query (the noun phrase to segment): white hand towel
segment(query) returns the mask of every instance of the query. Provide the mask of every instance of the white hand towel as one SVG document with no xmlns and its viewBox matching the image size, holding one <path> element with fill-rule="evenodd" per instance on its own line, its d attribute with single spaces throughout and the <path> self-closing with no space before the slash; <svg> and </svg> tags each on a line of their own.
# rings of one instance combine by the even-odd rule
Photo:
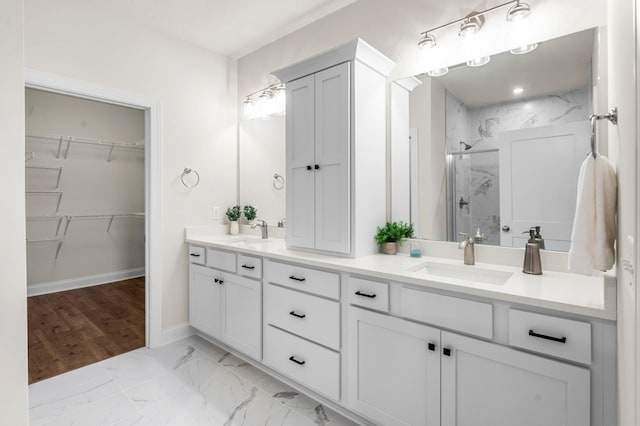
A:
<svg viewBox="0 0 640 426">
<path fill-rule="evenodd" d="M 595 159 L 590 154 L 580 168 L 575 216 L 571 238 L 571 247 L 569 253 L 569 271 L 591 276 L 593 270 L 608 270 L 612 268 L 615 261 L 614 246 L 616 231 L 617 183 L 616 173 L 606 157 L 598 154 Z"/>
</svg>

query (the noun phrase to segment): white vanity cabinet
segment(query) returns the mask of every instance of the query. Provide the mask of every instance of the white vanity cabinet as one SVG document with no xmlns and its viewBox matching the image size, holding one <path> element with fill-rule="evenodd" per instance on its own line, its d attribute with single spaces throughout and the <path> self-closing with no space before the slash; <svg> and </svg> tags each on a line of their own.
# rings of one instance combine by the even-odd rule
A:
<svg viewBox="0 0 640 426">
<path fill-rule="evenodd" d="M 264 291 L 264 363 L 270 367 L 323 395 L 336 401 L 340 401 L 340 372 L 341 346 L 340 342 L 341 330 L 339 277 L 337 273 L 308 268 L 299 265 L 265 260 L 264 265 L 265 276 Z"/>
<path fill-rule="evenodd" d="M 262 281 L 247 278 L 228 272 L 191 263 L 189 274 L 189 322 L 192 327 L 256 359 L 261 359 L 262 295 Z M 209 250 L 207 254 L 207 263 L 214 262 L 215 251 Z M 229 254 L 235 256 L 235 253 L 223 252 L 222 256 L 225 264 L 230 264 Z"/>
<path fill-rule="evenodd" d="M 503 426 L 535 426 L 550 425 L 583 426 L 590 424 L 590 373 L 588 369 L 525 353 L 496 344 L 464 336 L 391 316 L 351 307 L 349 311 L 349 407 L 382 425 Z"/>
<path fill-rule="evenodd" d="M 372 237 L 372 231 L 386 219 L 386 193 L 379 189 L 385 187 L 386 147 L 386 78 L 394 63 L 362 40 L 358 39 L 348 44 L 304 61 L 273 72 L 286 86 L 286 163 L 288 180 L 286 198 L 287 224 L 287 246 L 330 252 L 353 257 L 377 252 L 378 248 Z"/>
</svg>

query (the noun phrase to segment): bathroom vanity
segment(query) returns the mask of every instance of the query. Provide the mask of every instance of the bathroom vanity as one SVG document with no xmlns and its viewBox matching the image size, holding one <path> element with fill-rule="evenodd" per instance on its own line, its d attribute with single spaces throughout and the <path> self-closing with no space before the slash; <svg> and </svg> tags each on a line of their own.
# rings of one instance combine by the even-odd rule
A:
<svg viewBox="0 0 640 426">
<path fill-rule="evenodd" d="M 382 425 L 533 425 L 604 426 L 616 423 L 615 341 L 616 335 L 615 278 L 604 275 L 585 277 L 546 269 L 541 277 L 523 274 L 520 267 L 483 263 L 473 266 L 463 265 L 460 257 L 443 257 L 443 243 L 425 243 L 426 257 L 374 255 L 351 259 L 287 249 L 283 240 L 263 240 L 250 236 L 199 235 L 187 229 L 190 269 L 190 324 L 206 338 L 326 404 L 361 422 Z"/>
</svg>

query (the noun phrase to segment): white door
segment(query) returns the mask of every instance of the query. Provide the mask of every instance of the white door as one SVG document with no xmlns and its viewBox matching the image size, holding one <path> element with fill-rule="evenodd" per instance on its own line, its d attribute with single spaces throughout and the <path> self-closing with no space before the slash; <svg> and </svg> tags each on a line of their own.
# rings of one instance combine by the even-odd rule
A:
<svg viewBox="0 0 640 426">
<path fill-rule="evenodd" d="M 350 181 L 349 177 L 350 127 L 350 91 L 349 62 L 315 73 L 315 192 L 316 196 L 315 235 L 315 249 L 344 253 L 350 253 Z"/>
<path fill-rule="evenodd" d="M 286 230 L 287 243 L 292 246 L 313 248 L 315 244 L 315 213 L 314 126 L 314 76 L 312 75 L 291 82 L 286 84 L 286 100 L 287 104 L 286 127 L 286 162 L 288 182 L 286 192 L 286 216 L 288 220 Z"/>
<path fill-rule="evenodd" d="M 528 238 L 528 234 L 522 234 L 537 224 L 541 226 L 546 249 L 568 251 L 575 210 L 577 185 L 580 166 L 590 151 L 590 127 L 588 121 L 511 131 L 501 134 L 499 163 L 501 246 L 524 247 Z"/>
<path fill-rule="evenodd" d="M 221 296 L 220 273 L 221 272 L 197 265 L 190 265 L 189 290 L 189 322 L 191 326 L 213 337 L 219 338 L 220 334 L 220 323 L 221 319 L 220 306 Z"/>
<path fill-rule="evenodd" d="M 222 311 L 221 340 L 233 347 L 257 360 L 261 360 L 261 321 L 262 317 L 261 310 L 261 290 L 262 286 L 261 282 L 227 273 L 222 273 Z"/>
<path fill-rule="evenodd" d="M 410 322 L 398 318 L 351 307 L 349 311 L 349 370 L 348 403 L 350 408 L 382 425 L 389 426 L 400 425 L 435 426 L 440 424 L 440 354 L 439 342 L 440 330 Z"/>
<path fill-rule="evenodd" d="M 443 351 L 442 362 L 442 426 L 588 426 L 590 422 L 590 370 L 536 356 L 494 344 L 442 331 L 442 351 L 449 350 L 449 356 Z"/>
</svg>

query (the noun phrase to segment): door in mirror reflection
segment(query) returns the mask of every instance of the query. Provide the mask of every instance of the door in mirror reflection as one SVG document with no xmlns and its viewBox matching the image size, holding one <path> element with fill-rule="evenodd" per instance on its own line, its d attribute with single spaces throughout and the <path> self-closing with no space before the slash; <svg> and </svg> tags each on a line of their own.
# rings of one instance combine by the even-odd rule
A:
<svg viewBox="0 0 640 426">
<path fill-rule="evenodd" d="M 502 133 L 500 137 L 500 220 L 502 229 L 500 233 L 500 244 L 504 246 L 524 247 L 528 238 L 528 230 L 533 226 L 541 226 L 546 249 L 566 251 L 570 248 L 570 239 L 575 210 L 579 169 L 582 162 L 590 152 L 589 141 L 589 121 L 578 122 L 516 130 Z"/>
</svg>

